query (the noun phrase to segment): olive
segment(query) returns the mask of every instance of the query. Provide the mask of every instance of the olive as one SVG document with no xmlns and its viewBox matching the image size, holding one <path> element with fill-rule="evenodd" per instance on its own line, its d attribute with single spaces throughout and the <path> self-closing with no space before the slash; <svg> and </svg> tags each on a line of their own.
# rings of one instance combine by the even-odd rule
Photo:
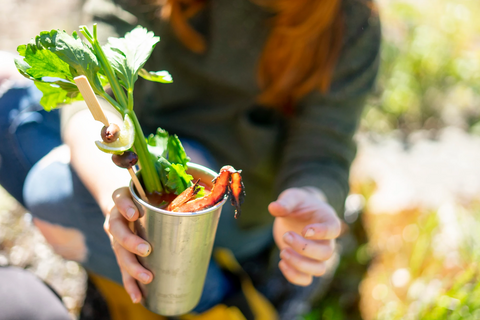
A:
<svg viewBox="0 0 480 320">
<path fill-rule="evenodd" d="M 118 166 L 122 168 L 128 169 L 135 165 L 138 161 L 138 157 L 137 154 L 131 151 L 127 151 L 120 155 L 116 154 L 112 154 L 112 161 Z"/>
<path fill-rule="evenodd" d="M 120 129 L 118 125 L 114 123 L 110 123 L 108 127 L 104 126 L 101 131 L 101 135 L 102 139 L 105 143 L 111 143 L 115 141 L 119 138 L 120 134 Z"/>
</svg>

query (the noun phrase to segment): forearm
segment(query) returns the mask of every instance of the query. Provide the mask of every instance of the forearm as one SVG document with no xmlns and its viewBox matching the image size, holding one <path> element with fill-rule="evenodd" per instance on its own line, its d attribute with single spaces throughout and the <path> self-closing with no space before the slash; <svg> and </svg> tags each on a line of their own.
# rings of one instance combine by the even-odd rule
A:
<svg viewBox="0 0 480 320">
<path fill-rule="evenodd" d="M 82 181 L 98 203 L 104 214 L 108 213 L 113 205 L 112 196 L 113 191 L 120 187 L 128 185 L 130 177 L 126 170 L 116 167 L 111 160 L 111 155 L 104 153 L 97 148 L 94 141 L 100 139 L 100 132 L 103 124 L 94 120 L 88 110 L 84 110 L 78 112 L 70 118 L 64 129 L 63 134 L 64 142 L 69 146 L 71 155 L 71 164 Z M 115 114 L 106 112 L 106 115 L 110 122 L 121 123 L 120 118 Z"/>
</svg>

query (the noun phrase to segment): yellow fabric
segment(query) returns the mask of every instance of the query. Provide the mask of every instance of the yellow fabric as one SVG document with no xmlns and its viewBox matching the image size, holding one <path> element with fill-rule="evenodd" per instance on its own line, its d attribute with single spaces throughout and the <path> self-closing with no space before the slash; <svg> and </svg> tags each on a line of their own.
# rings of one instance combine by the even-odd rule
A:
<svg viewBox="0 0 480 320">
<path fill-rule="evenodd" d="M 103 277 L 90 273 L 89 276 L 104 298 L 107 304 L 110 314 L 112 320 L 166 320 L 167 318 L 151 312 L 140 304 L 134 304 L 131 300 L 125 289 L 120 285 Z"/>
<path fill-rule="evenodd" d="M 97 275 L 89 273 L 89 276 L 106 301 L 110 314 L 112 320 L 166 320 L 167 318 L 151 312 L 149 311 L 140 304 L 133 304 L 124 288 L 116 283 Z M 246 320 L 245 318 L 239 309 L 235 307 L 230 307 L 220 304 L 201 314 L 191 314 L 180 317 L 183 320 Z"/>
<path fill-rule="evenodd" d="M 104 298 L 107 304 L 110 314 L 112 320 L 166 320 L 167 318 L 149 311 L 140 304 L 133 304 L 125 289 L 120 285 L 103 277 L 90 273 L 89 276 Z M 232 254 L 228 249 L 216 249 L 214 253 L 215 259 L 220 266 L 239 277 L 242 289 L 256 320 L 278 320 L 278 315 L 275 309 L 268 300 L 255 289 L 249 277 L 243 270 Z M 233 306 L 230 307 L 220 304 L 201 314 L 188 314 L 180 317 L 181 320 L 246 320 L 240 310 Z"/>
<path fill-rule="evenodd" d="M 239 309 L 233 306 L 229 307 L 224 305 L 220 304 L 201 314 L 197 315 L 186 315 L 179 318 L 182 320 L 247 320 L 243 315 Z"/>
<path fill-rule="evenodd" d="M 222 248 L 217 248 L 214 253 L 215 261 L 222 267 L 228 270 L 240 278 L 242 289 L 256 320 L 278 320 L 278 315 L 272 304 L 262 295 L 255 289 L 251 280 L 241 267 L 230 250 Z"/>
</svg>

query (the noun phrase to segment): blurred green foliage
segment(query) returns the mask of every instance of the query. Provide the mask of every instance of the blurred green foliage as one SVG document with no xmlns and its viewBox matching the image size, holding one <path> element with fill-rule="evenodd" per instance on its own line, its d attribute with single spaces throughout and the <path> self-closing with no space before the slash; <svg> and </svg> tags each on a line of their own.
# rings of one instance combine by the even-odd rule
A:
<svg viewBox="0 0 480 320">
<path fill-rule="evenodd" d="M 398 288 L 391 284 L 387 284 L 389 292 L 382 300 L 382 305 L 379 309 L 375 319 L 384 320 L 420 319 L 425 320 L 469 320 L 480 319 L 480 237 L 477 232 L 480 227 L 480 203 L 473 203 L 468 210 L 460 206 L 438 209 L 444 213 L 423 213 L 418 218 L 417 223 L 420 227 L 420 232 L 416 241 L 412 243 L 412 247 L 403 249 L 411 252 L 408 267 L 410 277 L 403 293 L 399 294 Z"/>
<path fill-rule="evenodd" d="M 383 44 L 381 55 L 381 67 L 376 91 L 368 102 L 362 123 L 362 130 L 379 133 L 388 133 L 394 130 L 400 131 L 404 137 L 417 130 L 430 130 L 435 131 L 445 126 L 455 126 L 480 134 L 480 18 L 480 0 L 431 0 L 427 1 L 395 0 L 377 0 L 382 22 Z"/>
<path fill-rule="evenodd" d="M 338 240 L 343 249 L 342 259 L 329 292 L 310 314 L 306 315 L 302 320 L 354 320 L 358 319 L 375 320 L 433 320 L 480 319 L 480 216 L 480 202 L 450 203 L 432 211 L 426 211 L 421 208 L 392 215 L 373 215 L 365 211 L 357 221 L 349 225 L 350 246 L 344 245 L 345 239 Z M 455 126 L 473 134 L 480 134 L 480 0 L 377 0 L 378 8 L 382 23 L 383 41 L 377 89 L 368 101 L 360 128 L 367 134 L 393 134 L 407 142 L 413 132 L 424 131 L 433 139 L 438 131 L 447 126 Z M 366 192 L 359 191 L 368 200 L 373 190 Z"/>
</svg>

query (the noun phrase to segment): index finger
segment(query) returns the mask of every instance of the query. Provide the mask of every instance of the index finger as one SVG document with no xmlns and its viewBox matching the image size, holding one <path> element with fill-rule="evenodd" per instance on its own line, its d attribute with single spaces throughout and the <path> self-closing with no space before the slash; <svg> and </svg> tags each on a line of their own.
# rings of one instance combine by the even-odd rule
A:
<svg viewBox="0 0 480 320">
<path fill-rule="evenodd" d="M 138 219 L 139 215 L 138 209 L 135 205 L 132 199 L 129 191 L 127 187 L 123 187 L 114 191 L 112 198 L 118 210 L 126 219 L 130 221 L 134 221 Z"/>
</svg>

